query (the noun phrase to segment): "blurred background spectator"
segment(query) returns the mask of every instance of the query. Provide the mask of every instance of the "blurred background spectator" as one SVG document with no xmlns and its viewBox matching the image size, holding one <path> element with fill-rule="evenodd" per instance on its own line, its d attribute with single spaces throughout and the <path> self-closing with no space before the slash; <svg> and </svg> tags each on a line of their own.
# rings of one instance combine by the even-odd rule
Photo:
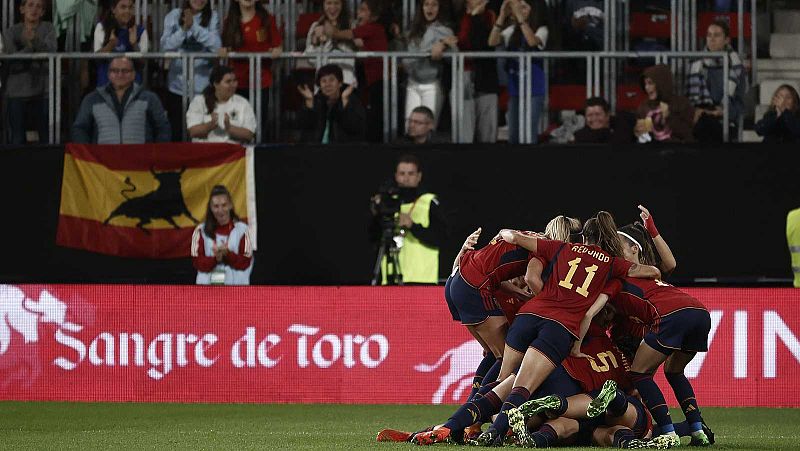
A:
<svg viewBox="0 0 800 451">
<path fill-rule="evenodd" d="M 604 41 L 604 0 L 565 0 L 564 5 L 564 22 L 563 26 L 564 32 L 564 45 L 567 49 L 579 51 L 598 51 L 603 49 Z"/>
<path fill-rule="evenodd" d="M 343 0 L 324 0 L 322 17 L 310 26 L 306 40 L 305 54 L 312 55 L 320 53 L 351 53 L 356 51 L 354 43 L 348 39 L 339 39 L 329 38 L 325 33 L 325 24 L 330 24 L 334 29 L 345 30 L 350 29 L 352 25 L 349 8 L 343 4 Z M 355 72 L 355 59 L 351 58 L 328 59 L 328 63 L 337 64 L 342 70 L 345 85 L 357 86 Z M 316 67 L 315 61 L 311 60 L 312 66 Z"/>
<path fill-rule="evenodd" d="M 489 36 L 489 46 L 496 46 L 502 43 L 506 51 L 526 52 L 526 53 L 544 50 L 548 37 L 547 4 L 542 0 L 504 0 L 497 21 Z M 508 113 L 509 143 L 521 143 L 519 99 L 524 94 L 520 92 L 520 84 L 522 73 L 518 58 L 505 58 L 505 67 L 508 73 Z M 533 59 L 531 64 L 532 76 L 530 115 L 524 123 L 531 131 L 532 143 L 538 143 L 540 117 L 544 106 L 544 99 L 547 83 L 541 59 Z M 510 18 L 511 24 L 501 31 Z"/>
<path fill-rule="evenodd" d="M 104 86 L 99 86 L 84 98 L 72 128 L 72 142 L 90 144 L 139 144 L 153 142 L 169 142 L 171 138 L 171 127 L 160 100 L 155 94 L 134 83 L 135 73 L 133 61 L 125 57 L 113 58 L 108 69 L 110 82 Z"/>
<path fill-rule="evenodd" d="M 165 16 L 163 32 L 160 42 L 162 51 L 178 52 L 217 52 L 221 46 L 220 27 L 219 17 L 216 11 L 212 11 L 210 0 L 184 0 L 181 7 L 174 9 Z M 173 141 L 183 141 L 183 106 L 182 97 L 186 88 L 187 81 L 183 79 L 183 64 L 181 59 L 168 60 L 169 72 L 167 76 L 168 90 L 165 103 L 172 129 Z M 190 90 L 190 97 L 202 93 L 204 88 L 209 85 L 209 77 L 212 67 L 212 61 L 199 58 L 194 60 L 194 85 Z"/>
<path fill-rule="evenodd" d="M 362 51 L 388 51 L 387 29 L 378 22 L 382 14 L 384 6 L 380 0 L 365 0 L 360 3 L 357 12 L 357 26 L 351 29 L 339 29 L 336 24 L 324 23 L 324 33 L 329 39 L 352 40 L 357 50 Z M 367 139 L 372 142 L 383 142 L 383 65 L 381 60 L 376 58 L 363 59 L 363 66 L 367 99 Z"/>
<path fill-rule="evenodd" d="M 405 117 L 408 121 L 411 114 L 419 106 L 427 107 L 433 113 L 433 121 L 432 126 L 436 128 L 444 100 L 444 92 L 441 80 L 444 70 L 442 56 L 446 49 L 451 48 L 457 51 L 457 40 L 452 29 L 448 26 L 450 17 L 448 0 L 424 0 L 419 4 L 407 38 L 407 52 L 430 52 L 431 56 L 427 58 L 406 58 L 403 63 L 407 76 L 405 111 Z"/>
<path fill-rule="evenodd" d="M 668 65 L 657 65 L 646 69 L 641 78 L 642 87 L 647 97 L 639 106 L 637 110 L 637 120 L 634 131 L 640 143 L 645 143 L 653 141 L 693 142 L 692 128 L 693 109 L 687 98 L 673 93 L 673 78 Z"/>
<path fill-rule="evenodd" d="M 190 137 L 193 142 L 215 142 L 248 143 L 252 142 L 255 136 L 256 126 L 256 118 L 252 107 L 246 98 L 236 94 L 237 86 L 236 76 L 233 69 L 227 66 L 217 66 L 212 70 L 208 84 L 201 94 L 193 99 L 186 114 L 186 123 Z"/>
<path fill-rule="evenodd" d="M 222 185 L 216 185 L 211 190 L 204 222 L 196 227 L 191 240 L 191 253 L 193 265 L 197 271 L 196 284 L 207 285 L 249 285 L 253 264 L 252 247 L 247 224 L 241 221 L 235 211 L 232 197 L 228 189 Z"/>
<path fill-rule="evenodd" d="M 629 144 L 633 142 L 633 133 L 630 115 L 619 112 L 613 116 L 610 113 L 610 108 L 608 102 L 604 99 L 600 97 L 593 97 L 586 100 L 585 115 L 586 126 L 574 133 L 574 142 L 584 144 Z"/>
<path fill-rule="evenodd" d="M 269 13 L 262 3 L 255 0 L 232 0 L 222 30 L 222 53 L 224 57 L 229 52 L 270 52 L 273 57 L 279 56 L 282 52 L 282 38 L 273 15 Z M 269 89 L 273 85 L 272 60 L 266 59 L 262 61 L 260 82 L 256 84 L 256 95 L 261 95 L 261 120 L 259 126 L 264 134 L 269 132 L 268 123 Z M 230 64 L 234 69 L 239 85 L 238 94 L 248 99 L 254 104 L 254 99 L 250 98 L 249 87 L 250 83 L 249 70 L 249 62 L 245 59 L 238 59 L 232 58 Z"/>
<path fill-rule="evenodd" d="M 365 136 L 365 109 L 354 94 L 354 86 L 343 83 L 343 75 L 342 70 L 338 65 L 330 64 L 322 67 L 318 72 L 316 82 L 320 90 L 315 95 L 311 87 L 304 85 L 297 87 L 304 100 L 300 122 L 305 128 L 303 141 L 323 144 L 356 142 L 363 141 Z"/>
<path fill-rule="evenodd" d="M 466 143 L 478 142 L 483 143 L 494 143 L 497 139 L 497 123 L 499 86 L 496 61 L 492 59 L 467 58 L 464 64 L 463 80 L 464 86 L 463 117 L 460 141 Z M 488 39 L 496 20 L 496 14 L 491 10 L 487 10 L 487 0 L 466 0 L 466 10 L 461 18 L 458 34 L 458 48 L 464 51 L 492 51 L 493 47 L 489 45 Z"/>
<path fill-rule="evenodd" d="M 800 107 L 800 101 L 797 90 L 792 86 L 785 84 L 778 87 L 772 97 L 770 108 L 764 115 L 755 125 L 755 130 L 759 136 L 764 137 L 763 142 L 771 144 L 784 143 L 795 143 L 800 141 L 800 118 L 798 114 Z"/>
<path fill-rule="evenodd" d="M 412 110 L 407 122 L 406 135 L 401 139 L 400 143 L 415 144 L 430 144 L 439 142 L 435 135 L 434 118 L 433 112 L 427 106 L 418 106 Z"/>
<path fill-rule="evenodd" d="M 706 50 L 715 52 L 722 51 L 727 53 L 729 72 L 728 80 L 724 80 L 723 63 L 719 58 L 706 58 L 693 62 L 690 69 L 688 97 L 695 108 L 695 138 L 701 142 L 716 142 L 721 143 L 723 139 L 722 119 L 723 113 L 722 104 L 724 84 L 728 85 L 729 122 L 730 136 L 736 136 L 738 119 L 742 113 L 744 96 L 746 88 L 742 61 L 739 55 L 730 45 L 730 29 L 728 23 L 722 20 L 716 20 L 708 28 L 706 38 Z"/>
<path fill-rule="evenodd" d="M 146 53 L 149 49 L 149 40 L 146 27 L 135 24 L 133 0 L 111 0 L 110 9 L 106 10 L 102 20 L 96 25 L 94 33 L 94 51 L 100 53 L 113 53 L 136 52 Z M 109 82 L 108 75 L 108 62 L 102 62 L 97 65 L 97 87 L 105 86 Z M 142 82 L 141 74 L 136 74 L 137 84 Z"/>
<path fill-rule="evenodd" d="M 33 123 L 38 133 L 38 143 L 45 143 L 49 142 L 48 111 L 48 88 L 49 72 L 47 60 L 19 60 L 8 63 L 6 84 L 9 143 L 18 145 L 27 143 L 26 131 L 28 122 Z M 22 21 L 5 30 L 3 36 L 5 51 L 10 54 L 25 53 L 55 52 L 57 48 L 55 30 L 52 24 L 41 20 L 45 9 L 44 0 L 21 0 L 20 11 Z"/>
</svg>

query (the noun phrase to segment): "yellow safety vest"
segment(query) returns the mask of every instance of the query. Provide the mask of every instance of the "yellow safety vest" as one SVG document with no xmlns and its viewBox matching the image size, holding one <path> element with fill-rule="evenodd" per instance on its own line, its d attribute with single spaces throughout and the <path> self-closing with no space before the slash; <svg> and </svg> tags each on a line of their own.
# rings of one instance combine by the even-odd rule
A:
<svg viewBox="0 0 800 451">
<path fill-rule="evenodd" d="M 400 249 L 398 258 L 402 276 L 403 283 L 428 283 L 433 284 L 438 283 L 439 255 L 439 248 L 431 247 L 423 243 L 409 231 L 406 231 L 403 245 Z M 400 213 L 409 214 L 413 222 L 427 228 L 430 223 L 430 205 L 435 196 L 431 193 L 425 193 L 419 197 L 412 203 L 403 203 L 400 208 Z M 387 285 L 387 277 L 386 256 L 384 256 L 381 266 L 382 272 L 382 284 Z"/>
<path fill-rule="evenodd" d="M 787 216 L 786 229 L 787 240 L 791 256 L 792 269 L 794 274 L 794 288 L 800 288 L 800 208 L 798 208 L 789 212 Z"/>
</svg>

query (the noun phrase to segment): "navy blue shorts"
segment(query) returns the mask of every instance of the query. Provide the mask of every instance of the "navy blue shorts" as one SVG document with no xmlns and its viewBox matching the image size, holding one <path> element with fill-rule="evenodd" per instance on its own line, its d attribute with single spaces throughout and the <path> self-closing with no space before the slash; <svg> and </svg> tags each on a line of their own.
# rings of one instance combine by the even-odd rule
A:
<svg viewBox="0 0 800 451">
<path fill-rule="evenodd" d="M 460 271 L 457 271 L 454 275 L 449 278 L 445 286 L 445 297 L 454 320 L 460 320 L 463 325 L 473 325 L 478 324 L 484 321 L 490 316 L 504 316 L 502 311 L 493 299 L 484 299 L 480 291 L 467 283 L 461 276 Z"/>
<path fill-rule="evenodd" d="M 574 338 L 566 328 L 554 321 L 531 314 L 517 314 L 507 334 L 506 345 L 524 354 L 529 347 L 534 348 L 546 356 L 557 367 L 569 354 Z"/>
<path fill-rule="evenodd" d="M 559 395 L 568 397 L 582 393 L 583 391 L 577 381 L 568 374 L 562 365 L 558 365 L 548 376 L 538 388 L 531 395 L 530 399 L 537 399 L 545 396 L 554 395 Z"/>
<path fill-rule="evenodd" d="M 444 291 L 446 302 L 452 318 L 455 321 L 460 321 L 461 319 L 459 314 L 451 298 L 450 291 L 450 287 L 454 278 L 452 274 L 447 280 L 444 287 Z"/>
<path fill-rule="evenodd" d="M 666 355 L 670 355 L 674 351 L 679 350 L 689 352 L 707 352 L 707 345 L 711 324 L 710 314 L 707 310 L 694 308 L 686 308 L 669 314 L 660 318 L 656 332 L 650 332 L 645 335 L 644 341 L 654 349 Z"/>
</svg>

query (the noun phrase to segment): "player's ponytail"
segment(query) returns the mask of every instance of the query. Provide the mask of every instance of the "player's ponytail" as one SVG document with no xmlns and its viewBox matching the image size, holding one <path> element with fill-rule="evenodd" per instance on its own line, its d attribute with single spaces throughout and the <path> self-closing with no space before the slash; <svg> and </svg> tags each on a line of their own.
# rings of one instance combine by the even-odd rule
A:
<svg viewBox="0 0 800 451">
<path fill-rule="evenodd" d="M 611 214 L 604 211 L 600 211 L 597 216 L 586 221 L 583 231 L 584 238 L 587 244 L 593 244 L 597 245 L 613 256 L 622 257 L 624 256 L 616 225 Z"/>
</svg>

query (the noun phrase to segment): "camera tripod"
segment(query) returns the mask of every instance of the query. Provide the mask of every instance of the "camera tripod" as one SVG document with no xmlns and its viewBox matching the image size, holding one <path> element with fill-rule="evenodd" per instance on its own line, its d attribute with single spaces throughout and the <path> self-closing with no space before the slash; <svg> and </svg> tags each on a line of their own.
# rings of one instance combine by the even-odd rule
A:
<svg viewBox="0 0 800 451">
<path fill-rule="evenodd" d="M 394 227 L 383 229 L 376 260 L 373 271 L 373 278 L 370 285 L 375 286 L 381 284 L 382 280 L 382 262 L 386 257 L 386 275 L 387 285 L 403 285 L 403 279 L 399 261 L 399 249 L 395 240 Z"/>
</svg>

